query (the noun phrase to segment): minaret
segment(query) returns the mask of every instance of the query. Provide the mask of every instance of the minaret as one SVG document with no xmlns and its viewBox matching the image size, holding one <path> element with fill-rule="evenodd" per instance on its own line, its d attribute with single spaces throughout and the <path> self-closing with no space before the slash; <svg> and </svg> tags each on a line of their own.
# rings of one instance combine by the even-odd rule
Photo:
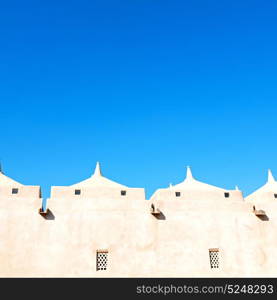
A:
<svg viewBox="0 0 277 300">
<path fill-rule="evenodd" d="M 266 182 L 270 183 L 274 183 L 275 181 L 275 180 L 270 169 L 268 169 L 268 181 Z"/>
</svg>

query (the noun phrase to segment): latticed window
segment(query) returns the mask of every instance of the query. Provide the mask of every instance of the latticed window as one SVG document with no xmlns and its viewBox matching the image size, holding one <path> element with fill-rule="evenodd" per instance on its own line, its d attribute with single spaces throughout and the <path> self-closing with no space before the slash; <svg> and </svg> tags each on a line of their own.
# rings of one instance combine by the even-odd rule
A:
<svg viewBox="0 0 277 300">
<path fill-rule="evenodd" d="M 210 264 L 212 269 L 215 268 L 219 268 L 219 251 L 216 247 L 216 249 L 209 249 Z"/>
<path fill-rule="evenodd" d="M 108 256 L 108 251 L 106 250 L 97 250 L 96 261 L 96 265 L 97 271 L 102 270 L 107 270 Z"/>
</svg>

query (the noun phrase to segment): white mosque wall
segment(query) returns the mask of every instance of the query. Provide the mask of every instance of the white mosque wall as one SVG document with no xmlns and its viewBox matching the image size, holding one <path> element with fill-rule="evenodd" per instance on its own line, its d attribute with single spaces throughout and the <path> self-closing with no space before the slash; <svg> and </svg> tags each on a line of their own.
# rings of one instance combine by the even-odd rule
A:
<svg viewBox="0 0 277 300">
<path fill-rule="evenodd" d="M 149 200 L 145 199 L 144 189 L 130 188 L 109 182 L 99 174 L 86 183 L 67 187 L 52 187 L 51 198 L 47 200 L 48 214 L 44 216 L 38 213 L 41 203 L 38 186 L 33 196 L 13 197 L 0 193 L 0 256 L 1 264 L 0 277 L 154 277 L 244 277 L 277 276 L 277 201 L 272 200 L 260 205 L 265 212 L 266 217 L 257 217 L 253 211 L 253 199 L 244 200 L 241 191 L 220 189 L 209 185 L 205 186 L 191 178 L 185 183 L 165 189 L 158 189 Z M 108 251 L 107 270 L 97 270 L 97 250 Z M 211 268 L 209 249 L 218 249 L 219 268 Z M 75 195 L 75 189 L 81 189 L 81 195 Z M 153 215 L 152 204 L 159 213 Z M 126 190 L 126 196 L 121 195 L 122 189 Z M 180 197 L 176 197 L 175 191 L 181 192 Z M 0 183 L 0 191 L 5 190 Z M 229 197 L 225 198 L 225 193 L 229 193 Z M 35 187 L 21 186 L 31 189 Z"/>
</svg>

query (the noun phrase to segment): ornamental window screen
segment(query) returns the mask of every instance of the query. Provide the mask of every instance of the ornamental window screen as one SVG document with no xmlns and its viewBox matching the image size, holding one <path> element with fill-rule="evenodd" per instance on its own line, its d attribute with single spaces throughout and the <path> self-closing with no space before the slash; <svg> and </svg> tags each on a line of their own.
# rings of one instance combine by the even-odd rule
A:
<svg viewBox="0 0 277 300">
<path fill-rule="evenodd" d="M 96 265 L 97 271 L 102 270 L 107 270 L 108 256 L 108 251 L 106 250 L 97 250 L 96 257 Z"/>
<path fill-rule="evenodd" d="M 217 249 L 209 249 L 210 264 L 212 269 L 215 268 L 219 268 L 219 250 Z"/>
</svg>

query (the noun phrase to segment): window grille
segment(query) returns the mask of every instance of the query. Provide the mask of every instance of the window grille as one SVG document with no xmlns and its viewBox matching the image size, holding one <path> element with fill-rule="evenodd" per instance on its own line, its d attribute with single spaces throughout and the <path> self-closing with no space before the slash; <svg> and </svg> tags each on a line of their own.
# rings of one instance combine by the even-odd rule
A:
<svg viewBox="0 0 277 300">
<path fill-rule="evenodd" d="M 210 264 L 212 269 L 215 268 L 219 268 L 219 250 L 217 249 L 209 249 Z"/>
<path fill-rule="evenodd" d="M 102 270 L 107 270 L 108 256 L 108 251 L 106 250 L 97 250 L 96 261 L 97 259 L 96 263 L 97 271 Z"/>
</svg>

